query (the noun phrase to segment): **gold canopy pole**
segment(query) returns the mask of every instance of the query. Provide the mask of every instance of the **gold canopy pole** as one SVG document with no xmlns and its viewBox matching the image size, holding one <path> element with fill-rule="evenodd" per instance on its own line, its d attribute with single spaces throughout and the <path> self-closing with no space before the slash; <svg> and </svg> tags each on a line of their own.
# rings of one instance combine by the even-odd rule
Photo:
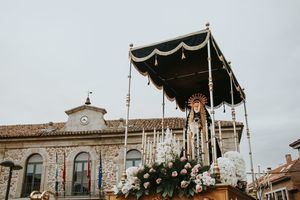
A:
<svg viewBox="0 0 300 200">
<path fill-rule="evenodd" d="M 130 102 L 130 98 L 131 84 L 131 80 L 132 64 L 130 59 L 129 73 L 128 78 L 128 91 L 126 99 L 126 104 L 127 110 L 126 117 L 125 134 L 124 151 L 123 169 L 123 172 L 121 181 L 124 183 L 127 177 L 126 176 L 126 165 L 127 147 L 128 130 L 129 126 L 129 120 Z M 130 44 L 130 52 L 131 50 L 134 44 Z"/>
<path fill-rule="evenodd" d="M 214 114 L 215 114 L 214 108 L 213 91 L 213 82 L 212 75 L 211 58 L 210 39 L 210 35 L 207 43 L 208 57 L 208 62 L 209 78 L 208 87 L 209 85 L 210 101 L 210 113 L 212 118 L 211 133 L 212 134 L 211 137 L 212 145 L 211 143 L 212 149 L 212 157 L 214 164 L 213 170 L 216 175 L 216 181 L 219 182 L 220 177 L 218 164 L 217 161 L 216 143 L 215 130 L 215 118 Z M 208 34 L 210 34 L 209 25 L 209 23 L 206 24 L 206 25 L 208 32 Z"/>
<path fill-rule="evenodd" d="M 231 71 L 230 73 L 230 81 L 231 93 L 230 91 L 231 95 L 231 111 L 233 127 L 234 133 L 234 137 L 235 151 L 239 152 L 238 139 L 237 133 L 236 130 L 236 117 L 234 105 L 234 101 L 233 86 L 233 75 Z M 230 61 L 228 64 L 230 65 Z"/>
</svg>

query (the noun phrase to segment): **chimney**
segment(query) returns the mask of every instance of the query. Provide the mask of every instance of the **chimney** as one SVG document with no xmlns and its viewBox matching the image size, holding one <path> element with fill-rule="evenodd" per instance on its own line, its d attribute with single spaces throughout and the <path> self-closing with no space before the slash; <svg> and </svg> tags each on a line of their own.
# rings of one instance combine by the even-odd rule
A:
<svg viewBox="0 0 300 200">
<path fill-rule="evenodd" d="M 287 154 L 285 155 L 286 161 L 287 165 L 288 164 L 292 162 L 292 159 L 291 154 Z"/>
</svg>

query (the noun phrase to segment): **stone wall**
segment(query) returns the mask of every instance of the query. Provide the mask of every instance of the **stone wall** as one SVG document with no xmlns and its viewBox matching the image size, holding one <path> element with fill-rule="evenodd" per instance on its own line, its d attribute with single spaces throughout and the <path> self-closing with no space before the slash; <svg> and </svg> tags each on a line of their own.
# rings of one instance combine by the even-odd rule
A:
<svg viewBox="0 0 300 200">
<path fill-rule="evenodd" d="M 91 193 L 97 193 L 99 168 L 100 150 L 102 156 L 103 186 L 105 190 L 111 190 L 112 186 L 120 179 L 123 163 L 123 145 L 103 145 L 99 146 L 87 146 L 55 147 L 16 149 L 6 149 L 3 156 L 4 160 L 12 160 L 16 163 L 19 163 L 24 169 L 17 171 L 13 171 L 11 183 L 10 198 L 20 197 L 22 192 L 27 160 L 32 154 L 39 153 L 43 158 L 43 167 L 41 185 L 41 191 L 47 190 L 54 191 L 55 189 L 56 173 L 56 153 L 58 158 L 58 173 L 59 191 L 60 195 L 64 195 L 62 183 L 63 179 L 62 177 L 64 162 L 64 152 L 66 157 L 66 188 L 65 195 L 71 195 L 74 161 L 75 157 L 81 152 L 88 152 L 91 157 Z M 4 199 L 7 184 L 8 174 L 8 168 L 2 167 L 0 169 L 0 199 Z M 138 146 L 132 145 L 127 149 L 135 148 Z"/>
</svg>

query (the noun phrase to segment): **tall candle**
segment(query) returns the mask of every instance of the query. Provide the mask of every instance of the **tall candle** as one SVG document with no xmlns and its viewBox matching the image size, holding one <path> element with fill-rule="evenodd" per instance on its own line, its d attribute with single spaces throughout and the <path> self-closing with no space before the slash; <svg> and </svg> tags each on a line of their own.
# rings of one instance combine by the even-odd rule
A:
<svg viewBox="0 0 300 200">
<path fill-rule="evenodd" d="M 192 156 L 191 157 L 194 161 L 195 157 L 195 144 L 194 140 L 195 142 L 194 135 L 192 132 L 191 139 L 191 146 Z"/>
<path fill-rule="evenodd" d="M 147 154 L 147 163 L 151 162 L 150 161 L 150 156 L 151 152 L 150 145 L 150 135 L 147 140 L 148 145 Z"/>
<path fill-rule="evenodd" d="M 190 135 L 188 132 L 187 135 L 188 133 L 187 138 L 187 157 L 189 160 L 190 156 Z"/>
<path fill-rule="evenodd" d="M 197 145 L 196 143 L 197 147 L 197 159 L 199 163 L 200 161 L 200 145 L 199 132 L 199 128 L 197 128 L 197 132 L 196 137 L 197 137 L 196 141 Z"/>
<path fill-rule="evenodd" d="M 146 161 L 147 157 L 147 134 L 145 131 L 144 138 L 144 156 L 143 160 L 144 158 L 144 163 L 148 162 Z"/>
<path fill-rule="evenodd" d="M 178 137 L 176 137 L 177 145 L 177 155 L 180 156 L 180 142 Z"/>
<path fill-rule="evenodd" d="M 218 121 L 219 131 L 219 143 L 221 151 L 221 154 L 223 154 L 223 145 L 222 136 L 221 127 L 221 123 L 222 122 Z"/>
<path fill-rule="evenodd" d="M 154 133 L 153 146 L 153 161 L 155 161 L 156 151 L 157 146 L 156 139 L 157 141 L 156 137 L 157 133 L 156 135 L 156 129 L 154 129 Z"/>
<path fill-rule="evenodd" d="M 145 138 L 144 140 L 145 134 L 144 128 L 143 127 L 142 138 L 142 148 L 141 146 L 142 154 L 142 164 L 144 164 L 144 160 L 145 148 L 145 143 L 144 142 Z"/>
<path fill-rule="evenodd" d="M 185 147 L 186 149 L 185 143 L 186 145 L 185 134 L 185 129 L 183 129 L 182 138 L 183 143 L 182 148 L 183 148 L 184 156 L 186 156 L 185 153 L 186 155 L 186 151 Z"/>
<path fill-rule="evenodd" d="M 206 155 L 205 155 L 207 159 L 207 163 L 205 164 L 209 164 L 210 163 L 209 152 L 209 145 L 208 138 L 209 140 L 208 134 L 209 130 L 208 129 L 208 124 L 206 121 Z"/>
</svg>

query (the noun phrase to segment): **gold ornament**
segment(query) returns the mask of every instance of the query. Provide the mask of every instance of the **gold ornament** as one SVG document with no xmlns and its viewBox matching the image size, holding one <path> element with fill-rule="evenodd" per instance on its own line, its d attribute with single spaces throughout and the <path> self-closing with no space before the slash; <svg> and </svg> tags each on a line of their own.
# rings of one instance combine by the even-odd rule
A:
<svg viewBox="0 0 300 200">
<path fill-rule="evenodd" d="M 195 102 L 200 102 L 203 106 L 207 104 L 207 102 L 208 102 L 206 97 L 202 94 L 200 93 L 195 93 L 197 94 L 193 94 L 189 99 L 188 102 L 188 106 L 191 107 L 192 107 Z"/>
</svg>

